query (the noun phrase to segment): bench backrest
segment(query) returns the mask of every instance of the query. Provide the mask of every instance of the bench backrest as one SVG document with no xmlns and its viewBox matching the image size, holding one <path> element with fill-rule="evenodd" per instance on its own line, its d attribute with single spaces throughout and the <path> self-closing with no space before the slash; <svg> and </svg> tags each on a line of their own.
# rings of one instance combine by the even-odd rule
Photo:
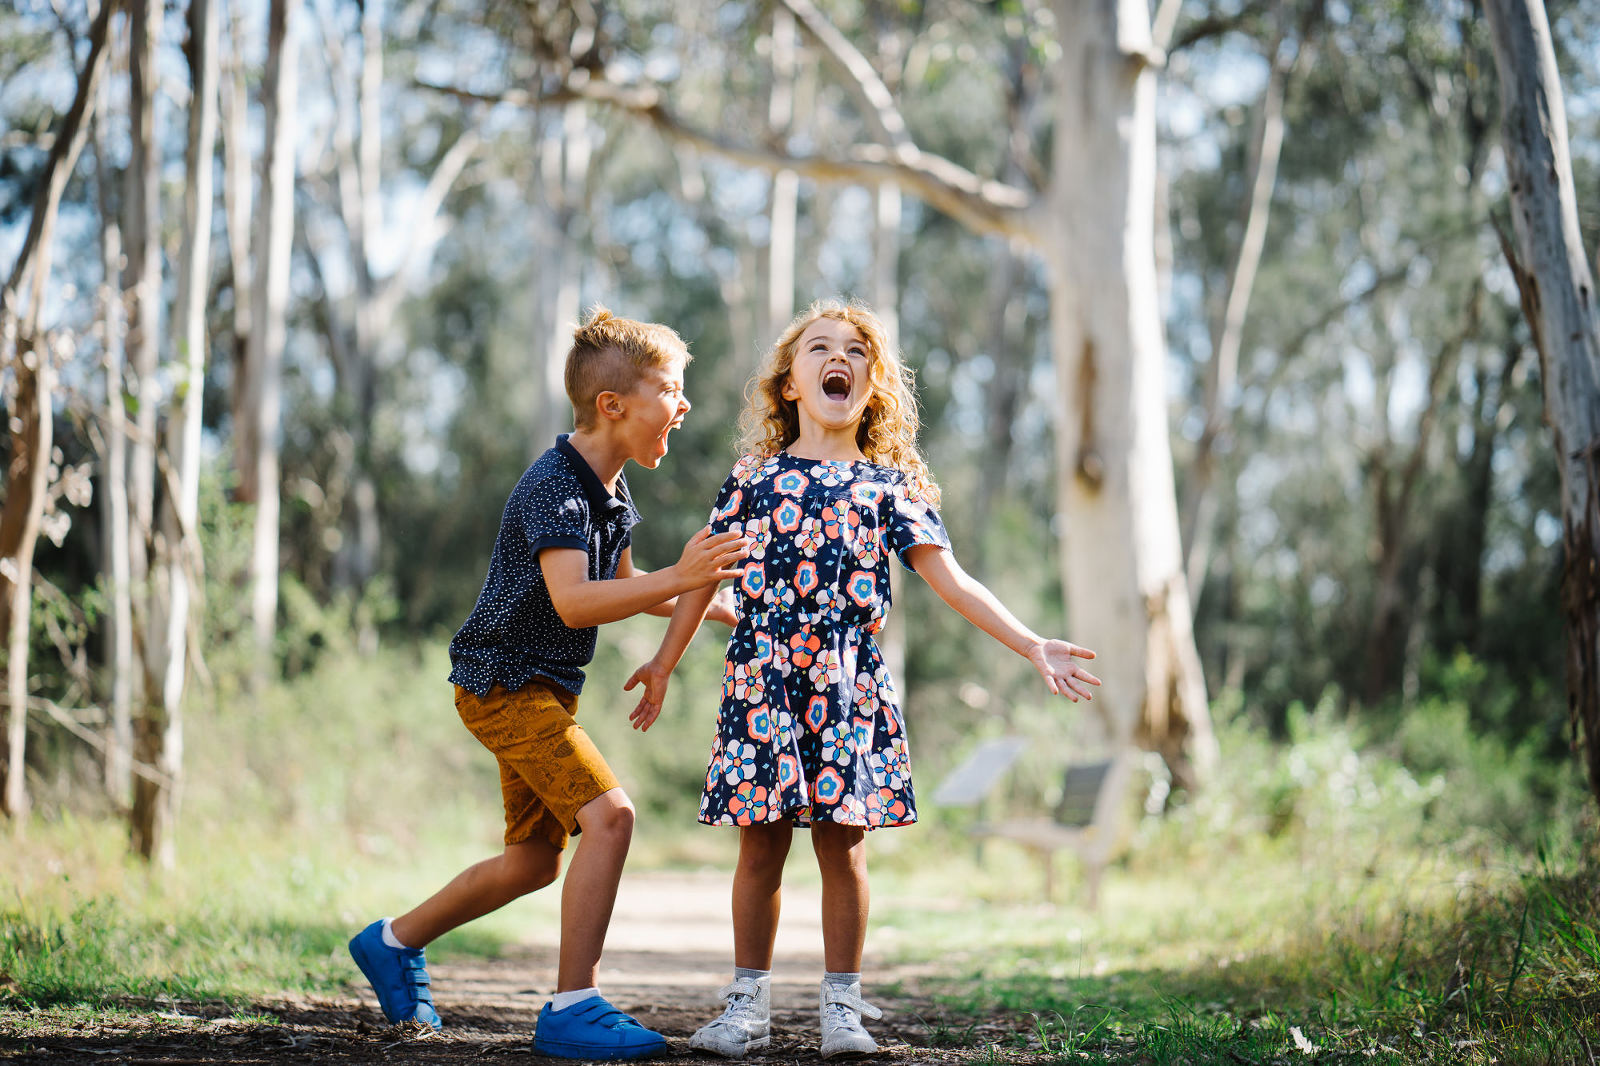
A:
<svg viewBox="0 0 1600 1066">
<path fill-rule="evenodd" d="M 1103 788 L 1114 764 L 1112 759 L 1102 761 L 1068 766 L 1064 777 L 1062 793 L 1054 811 L 1053 818 L 1058 825 L 1081 828 L 1094 824 Z"/>
</svg>

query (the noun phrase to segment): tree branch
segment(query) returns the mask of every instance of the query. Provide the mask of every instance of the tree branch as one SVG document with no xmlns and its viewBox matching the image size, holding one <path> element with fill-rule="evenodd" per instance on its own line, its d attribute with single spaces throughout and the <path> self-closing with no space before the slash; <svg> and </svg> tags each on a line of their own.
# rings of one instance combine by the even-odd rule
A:
<svg viewBox="0 0 1600 1066">
<path fill-rule="evenodd" d="M 776 0 L 792 13 L 800 27 L 844 76 L 846 88 L 857 101 L 862 113 L 880 143 L 894 147 L 915 149 L 908 127 L 895 102 L 893 95 L 869 60 L 859 52 L 810 0 Z"/>
<path fill-rule="evenodd" d="M 978 232 L 1017 238 L 1035 244 L 1039 236 L 1030 214 L 1034 199 L 1025 190 L 980 176 L 943 157 L 912 147 L 895 149 L 880 145 L 856 145 L 843 157 L 804 156 L 739 144 L 692 126 L 672 113 L 662 93 L 652 86 L 626 87 L 591 77 L 579 70 L 562 88 L 537 95 L 514 90 L 498 95 L 477 93 L 417 80 L 415 85 L 466 99 L 526 106 L 563 103 L 575 99 L 592 100 L 644 120 L 669 140 L 713 154 L 735 163 L 774 173 L 787 169 L 814 179 L 871 185 L 892 180 L 921 199 Z"/>
</svg>

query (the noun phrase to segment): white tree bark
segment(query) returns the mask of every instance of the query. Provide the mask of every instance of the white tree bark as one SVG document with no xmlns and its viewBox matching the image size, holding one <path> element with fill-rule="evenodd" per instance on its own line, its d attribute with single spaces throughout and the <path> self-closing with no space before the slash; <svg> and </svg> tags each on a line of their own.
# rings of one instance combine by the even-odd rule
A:
<svg viewBox="0 0 1600 1066">
<path fill-rule="evenodd" d="M 1148 67 L 1150 20 L 1144 0 L 1089 5 L 1058 0 L 1055 9 L 1062 52 L 1058 60 L 1049 243 L 1043 252 L 1052 269 L 1052 332 L 1059 392 L 1057 432 L 1059 491 L 1069 637 L 1103 651 L 1095 667 L 1105 684 L 1096 701 L 1117 736 L 1161 751 L 1179 784 L 1191 785 L 1206 776 L 1216 756 L 1182 565 L 1167 415 L 1166 352 L 1159 313 L 1152 227 L 1155 171 L 1154 74 Z"/>
<path fill-rule="evenodd" d="M 132 708 L 135 679 L 130 578 L 127 423 L 123 380 L 124 346 L 126 326 L 120 279 L 122 252 L 121 229 L 113 207 L 111 165 L 103 121 L 95 121 L 96 185 L 101 221 L 102 282 L 99 293 L 105 402 L 100 504 L 103 530 L 102 550 L 110 604 L 105 625 L 105 663 L 108 674 L 110 703 L 104 741 L 104 781 L 114 808 L 120 812 L 128 809 L 131 801 L 133 744 Z M 102 114 L 107 106 L 109 93 L 102 81 L 99 104 Z"/>
<path fill-rule="evenodd" d="M 258 677 L 264 676 L 275 631 L 278 590 L 280 500 L 279 469 L 282 358 L 286 339 L 294 192 L 299 0 L 271 0 L 266 61 L 262 90 L 265 114 L 265 147 L 262 160 L 256 231 L 253 240 L 255 272 L 247 362 L 253 386 L 250 415 L 257 445 L 252 468 L 257 494 L 251 572 L 252 593 L 251 602 Z"/>
<path fill-rule="evenodd" d="M 546 315 L 541 378 L 541 397 L 533 438 L 543 448 L 556 434 L 572 426 L 572 414 L 565 390 L 565 361 L 581 311 L 580 260 L 576 250 L 576 234 L 594 139 L 585 103 L 571 100 L 561 108 L 560 119 L 547 131 L 541 146 L 540 166 L 545 202 L 542 223 L 546 233 L 542 246 L 539 281 L 540 305 Z"/>
<path fill-rule="evenodd" d="M 1593 279 L 1581 238 L 1562 93 L 1546 14 L 1540 0 L 1488 0 L 1485 6 L 1492 36 L 1501 92 L 1504 149 L 1509 176 L 1515 248 L 1506 247 L 1540 360 L 1547 416 L 1552 427 L 1561 486 L 1565 558 L 1561 597 L 1567 631 L 1569 712 L 1582 737 L 1591 787 L 1600 799 L 1600 320 Z"/>
<path fill-rule="evenodd" d="M 156 555 L 157 579 L 163 587 L 151 600 L 163 617 L 163 638 L 156 651 L 161 680 L 160 688 L 146 693 L 146 715 L 160 747 L 149 764 L 158 779 L 141 778 L 136 789 L 136 814 L 144 816 L 143 835 L 151 842 L 150 856 L 169 868 L 175 864 L 177 824 L 183 789 L 184 722 L 181 705 L 189 673 L 188 651 L 194 619 L 194 584 L 199 575 L 198 509 L 203 386 L 208 347 L 204 322 L 210 270 L 210 242 L 214 204 L 213 174 L 217 121 L 217 15 L 213 0 L 191 0 L 190 13 L 192 91 L 188 127 L 183 235 L 174 321 L 179 379 L 167 423 L 166 450 L 168 471 Z"/>
<path fill-rule="evenodd" d="M 766 324 L 764 336 L 774 339 L 785 329 L 795 313 L 795 268 L 799 178 L 793 170 L 781 169 L 771 176 L 766 298 L 763 308 Z M 794 16 L 782 8 L 774 11 L 772 34 L 772 83 L 768 112 L 770 134 L 778 144 L 786 141 L 794 124 L 797 59 L 797 36 Z"/>
<path fill-rule="evenodd" d="M 57 131 L 36 194 L 28 231 L 14 267 L 0 295 L 0 364 L 10 363 L 15 377 L 15 406 L 11 412 L 11 458 L 6 480 L 7 496 L 0 508 L 0 631 L 7 633 L 7 718 L 3 756 L 0 760 L 0 810 L 17 819 L 29 810 L 24 764 L 28 689 L 28 648 L 34 551 L 53 471 L 53 394 L 56 372 L 48 340 L 40 335 L 39 324 L 50 267 L 54 227 L 60 202 L 86 138 L 106 57 L 109 25 L 116 3 L 107 0 L 91 30 L 88 53 L 72 104 Z"/>
</svg>

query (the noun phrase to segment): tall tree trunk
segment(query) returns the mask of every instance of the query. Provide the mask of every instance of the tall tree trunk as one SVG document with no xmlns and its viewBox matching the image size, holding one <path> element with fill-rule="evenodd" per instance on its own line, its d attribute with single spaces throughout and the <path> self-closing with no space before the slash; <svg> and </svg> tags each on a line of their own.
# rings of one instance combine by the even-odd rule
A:
<svg viewBox="0 0 1600 1066">
<path fill-rule="evenodd" d="M 766 299 L 764 305 L 766 324 L 765 335 L 775 341 L 795 314 L 795 268 L 798 201 L 798 174 L 785 168 L 772 176 L 770 193 Z M 798 42 L 794 15 L 782 8 L 773 11 L 772 48 L 773 79 L 769 104 L 769 131 L 775 143 L 786 142 L 793 125 Z"/>
<path fill-rule="evenodd" d="M 160 402 L 158 379 L 162 270 L 160 235 L 160 133 L 155 100 L 159 82 L 157 53 L 164 7 L 161 3 L 133 2 L 130 8 L 130 105 L 131 144 L 124 203 L 126 246 L 124 293 L 129 308 L 128 361 L 132 373 L 128 384 L 135 401 L 129 467 L 130 573 L 136 653 L 149 667 L 146 647 L 152 638 L 149 610 L 149 542 L 153 534 L 156 463 L 156 442 Z"/>
<path fill-rule="evenodd" d="M 1165 346 L 1157 301 L 1153 235 L 1155 153 L 1154 76 L 1147 66 L 1151 20 L 1144 0 L 1089 5 L 1060 0 L 1055 6 L 1062 50 L 1055 85 L 1054 170 L 1050 192 L 1053 224 L 1044 252 L 1052 268 L 1052 330 L 1059 388 L 1058 478 L 1070 638 L 1116 652 L 1095 664 L 1106 685 L 1097 700 L 1118 738 L 1140 740 L 1161 753 L 1181 787 L 1202 780 L 1216 757 L 1204 685 L 1192 630 L 1191 604 L 1182 567 L 1166 404 Z"/>
<path fill-rule="evenodd" d="M 594 140 L 586 103 L 573 100 L 562 107 L 558 121 L 552 122 L 541 147 L 540 167 L 546 204 L 544 223 L 547 228 L 539 268 L 540 306 L 546 317 L 541 400 L 532 438 L 542 447 L 573 423 L 565 388 L 565 357 L 572 344 L 573 330 L 581 314 L 580 261 L 576 244 L 584 187 Z"/>
<path fill-rule="evenodd" d="M 126 324 L 120 286 L 122 250 L 120 226 L 114 200 L 109 149 L 105 142 L 105 122 L 95 121 L 96 185 L 101 222 L 102 281 L 99 297 L 105 402 L 100 504 L 103 521 L 102 568 L 109 586 L 105 636 L 105 651 L 110 700 L 105 738 L 104 781 L 114 809 L 124 813 L 131 805 L 133 737 L 132 708 L 135 681 L 130 576 L 127 425 L 123 378 Z M 102 83 L 99 105 L 104 113 L 109 93 Z"/>
<path fill-rule="evenodd" d="M 229 6 L 229 44 L 224 73 L 220 80 L 223 152 L 223 199 L 231 269 L 233 374 L 234 386 L 231 395 L 232 445 L 236 484 L 233 496 L 240 501 L 254 503 L 258 496 L 255 480 L 256 447 L 253 383 L 255 376 L 248 360 L 254 285 L 251 257 L 252 182 L 241 6 L 236 1 Z"/>
<path fill-rule="evenodd" d="M 251 603 L 258 681 L 265 678 L 275 631 L 278 591 L 280 497 L 279 468 L 282 357 L 286 341 L 294 194 L 299 0 L 270 0 L 266 64 L 262 88 L 265 116 L 265 136 L 256 227 L 253 241 L 255 272 L 247 361 L 252 385 L 249 417 L 255 432 L 256 454 L 252 465 L 257 492 L 251 572 L 252 590 Z"/>
<path fill-rule="evenodd" d="M 25 752 L 33 556 L 48 492 L 53 442 L 53 398 L 55 367 L 48 343 L 39 335 L 39 322 L 49 275 L 54 228 L 61 199 L 86 138 L 105 61 L 109 23 L 117 3 L 107 0 L 91 28 L 89 50 L 73 102 L 57 130 L 35 197 L 28 231 L 10 276 L 0 294 L 0 357 L 13 364 L 15 404 L 11 411 L 11 459 L 6 478 L 6 499 L 0 507 L 0 630 L 7 634 L 7 719 L 0 768 L 0 808 L 15 819 L 29 809 L 25 777 Z"/>
<path fill-rule="evenodd" d="M 1191 602 L 1198 604 L 1214 543 L 1217 502 L 1212 486 L 1215 471 L 1217 446 L 1227 432 L 1232 408 L 1245 318 L 1264 246 L 1285 127 L 1283 109 L 1289 75 L 1303 48 L 1297 41 L 1293 59 L 1282 58 L 1284 35 L 1280 29 L 1270 41 L 1268 81 L 1261 98 L 1250 156 L 1250 178 L 1243 216 L 1243 230 L 1229 277 L 1223 311 L 1214 335 L 1205 393 L 1205 424 L 1191 464 L 1188 485 L 1189 504 L 1182 539 L 1186 549 L 1185 572 Z"/>
<path fill-rule="evenodd" d="M 188 676 L 188 651 L 193 617 L 193 583 L 201 554 L 197 529 L 202 402 L 207 351 L 205 308 L 209 285 L 217 88 L 217 23 L 213 0 L 192 0 L 189 11 L 189 55 L 192 89 L 188 127 L 183 238 L 174 321 L 179 378 L 165 446 L 169 477 L 162 497 L 159 535 L 155 538 L 156 588 L 150 600 L 161 640 L 146 658 L 152 661 L 140 731 L 146 742 L 140 758 L 154 773 L 136 781 L 133 817 L 135 839 L 143 857 L 170 868 L 176 862 L 175 838 L 183 785 L 183 729 L 182 700 Z"/>
<path fill-rule="evenodd" d="M 1583 746 L 1591 787 L 1600 800 L 1600 312 L 1596 308 L 1594 282 L 1581 240 L 1562 94 L 1546 15 L 1541 0 L 1489 0 L 1485 3 L 1501 87 L 1504 148 L 1509 176 L 1515 247 L 1506 247 L 1540 361 L 1548 421 L 1552 426 L 1562 494 L 1565 561 L 1562 583 L 1562 606 L 1566 623 L 1569 714 Z"/>
</svg>

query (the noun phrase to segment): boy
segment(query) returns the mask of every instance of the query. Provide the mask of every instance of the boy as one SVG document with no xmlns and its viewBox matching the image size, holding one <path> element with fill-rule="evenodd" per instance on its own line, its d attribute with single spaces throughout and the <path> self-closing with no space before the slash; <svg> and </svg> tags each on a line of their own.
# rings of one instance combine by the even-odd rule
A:
<svg viewBox="0 0 1600 1066">
<path fill-rule="evenodd" d="M 666 326 L 615 318 L 601 307 L 575 333 L 564 373 L 576 427 L 528 467 L 507 502 L 480 598 L 450 645 L 457 708 L 466 726 L 498 758 L 506 821 L 504 852 L 464 870 L 432 897 L 399 918 L 375 921 L 352 940 L 349 948 L 391 1022 L 414 1020 L 439 1028 L 422 949 L 440 935 L 556 880 L 569 836 L 582 833 L 563 884 L 557 990 L 539 1015 L 533 1048 L 546 1056 L 628 1060 L 662 1051 L 665 1039 L 607 1003 L 596 986 L 597 968 L 631 834 L 635 810 L 591 740 L 573 718 L 587 663 L 594 657 L 596 626 L 641 612 L 670 616 L 677 593 L 733 576 L 749 544 L 738 533 L 696 533 L 673 566 L 650 574 L 633 567 L 629 531 L 639 519 L 621 472 L 628 459 L 653 470 L 668 451 L 667 438 L 691 408 L 683 393 L 683 373 L 690 356 L 678 335 Z M 732 625 L 732 610 L 725 601 L 717 617 Z"/>
</svg>

